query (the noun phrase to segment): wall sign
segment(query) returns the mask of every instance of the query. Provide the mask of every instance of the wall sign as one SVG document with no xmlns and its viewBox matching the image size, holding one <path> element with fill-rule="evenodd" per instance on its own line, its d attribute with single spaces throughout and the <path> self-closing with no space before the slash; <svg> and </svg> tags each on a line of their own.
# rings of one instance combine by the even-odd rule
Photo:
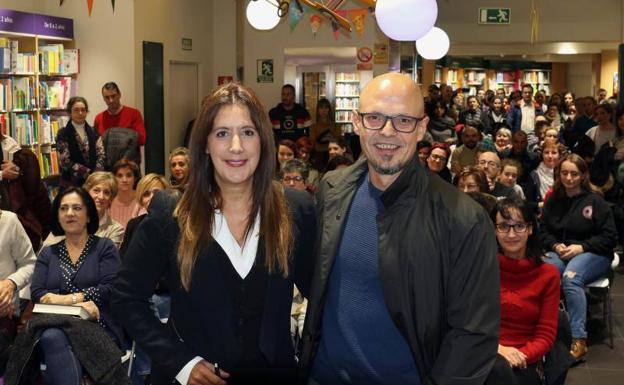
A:
<svg viewBox="0 0 624 385">
<path fill-rule="evenodd" d="M 182 50 L 186 50 L 191 51 L 192 49 L 192 39 L 190 38 L 182 38 Z"/>
<path fill-rule="evenodd" d="M 8 9 L 0 9 L 0 32 L 19 33 L 27 35 L 38 35 L 44 37 L 49 37 L 72 40 L 73 38 L 73 20 L 71 19 L 49 16 L 47 15 L 27 13 Z"/>
<path fill-rule="evenodd" d="M 273 83 L 274 78 L 274 74 L 273 59 L 257 59 L 257 83 Z"/>
<path fill-rule="evenodd" d="M 511 8 L 479 8 L 479 13 L 478 24 L 510 24 Z"/>
</svg>

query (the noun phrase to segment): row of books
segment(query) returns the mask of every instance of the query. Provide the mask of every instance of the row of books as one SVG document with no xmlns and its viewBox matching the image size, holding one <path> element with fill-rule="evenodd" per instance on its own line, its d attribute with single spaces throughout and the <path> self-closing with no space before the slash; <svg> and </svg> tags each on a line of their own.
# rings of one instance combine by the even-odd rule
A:
<svg viewBox="0 0 624 385">
<path fill-rule="evenodd" d="M 34 78 L 28 77 L 20 77 L 18 78 L 6 78 L 0 79 L 0 111 L 16 111 L 31 110 L 36 107 L 36 103 L 34 85 Z"/>
<path fill-rule="evenodd" d="M 523 82 L 528 83 L 549 83 L 549 75 L 547 72 L 543 71 L 525 71 L 524 74 L 523 78 Z"/>
<path fill-rule="evenodd" d="M 58 156 L 57 150 L 53 148 L 49 148 L 47 152 L 41 152 L 38 157 L 40 169 L 41 176 L 44 177 L 51 175 L 59 174 L 60 173 L 59 169 Z"/>
<path fill-rule="evenodd" d="M 56 44 L 40 45 L 38 48 L 38 53 L 19 53 L 19 41 L 5 38 L 0 38 L 0 73 L 34 73 L 37 71 L 41 74 L 77 74 L 79 71 L 79 49 L 67 49 L 61 44 Z"/>
<path fill-rule="evenodd" d="M 42 114 L 41 117 L 41 143 L 46 144 L 54 144 L 57 135 L 59 130 L 67 125 L 70 117 L 63 115 L 58 116 L 56 115 L 52 115 Z"/>
<path fill-rule="evenodd" d="M 71 78 L 66 77 L 55 80 L 41 81 L 39 83 L 39 108 L 44 109 L 64 109 L 71 96 L 76 94 L 76 82 Z"/>
<path fill-rule="evenodd" d="M 26 113 L 22 113 L 20 114 L 9 114 L 9 119 L 10 123 L 8 127 L 8 135 L 15 139 L 19 143 L 22 145 L 32 145 L 38 143 L 39 133 L 39 123 L 35 115 Z"/>
</svg>

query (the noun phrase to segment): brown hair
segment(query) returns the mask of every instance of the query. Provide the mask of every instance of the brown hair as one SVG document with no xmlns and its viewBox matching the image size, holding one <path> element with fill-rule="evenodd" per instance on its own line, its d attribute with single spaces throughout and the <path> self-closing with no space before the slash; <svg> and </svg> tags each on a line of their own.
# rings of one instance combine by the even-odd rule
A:
<svg viewBox="0 0 624 385">
<path fill-rule="evenodd" d="M 260 138 L 260 159 L 253 176 L 251 209 L 247 221 L 245 236 L 249 236 L 258 213 L 263 213 L 260 217 L 260 234 L 264 243 L 265 265 L 269 273 L 280 271 L 284 276 L 288 275 L 289 258 L 293 243 L 293 236 L 290 217 L 281 184 L 273 179 L 275 172 L 275 148 L 271 125 L 266 111 L 254 92 L 248 87 L 235 83 L 230 83 L 215 90 L 203 104 L 193 130 L 190 145 L 190 167 L 188 184 L 174 212 L 179 224 L 180 232 L 177 257 L 182 285 L 188 292 L 191 287 L 193 269 L 199 253 L 213 241 L 212 236 L 215 210 L 222 210 L 223 202 L 220 188 L 215 178 L 213 165 L 210 156 L 206 154 L 207 139 L 212 130 L 215 119 L 222 107 L 236 105 L 246 108 Z"/>
<path fill-rule="evenodd" d="M 590 182 L 589 169 L 587 164 L 583 158 L 577 154 L 571 153 L 562 158 L 558 164 L 554 171 L 554 181 L 553 190 L 555 195 L 560 197 L 565 195 L 565 188 L 562 184 L 560 175 L 561 169 L 562 164 L 567 161 L 575 165 L 578 169 L 581 174 L 581 188 L 586 191 L 593 191 L 591 187 Z"/>
<path fill-rule="evenodd" d="M 489 193 L 489 187 L 486 175 L 484 171 L 479 168 L 475 166 L 470 166 L 462 169 L 460 173 L 457 176 L 455 180 L 455 186 L 459 186 L 459 183 L 462 178 L 472 177 L 477 185 L 479 186 L 480 192 L 485 193 Z"/>
</svg>

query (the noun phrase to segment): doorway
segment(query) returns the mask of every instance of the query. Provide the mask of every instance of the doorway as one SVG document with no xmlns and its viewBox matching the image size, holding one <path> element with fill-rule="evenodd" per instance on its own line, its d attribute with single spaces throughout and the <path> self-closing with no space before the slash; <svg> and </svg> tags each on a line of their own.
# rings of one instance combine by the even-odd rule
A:
<svg viewBox="0 0 624 385">
<path fill-rule="evenodd" d="M 198 113 L 199 99 L 198 90 L 199 86 L 198 69 L 198 63 L 188 62 L 170 61 L 170 75 L 169 82 L 170 86 L 169 101 L 169 109 L 171 116 L 169 123 L 169 129 L 167 130 L 166 147 L 167 154 L 177 147 L 183 146 L 188 125 L 190 121 L 195 119 Z"/>
</svg>

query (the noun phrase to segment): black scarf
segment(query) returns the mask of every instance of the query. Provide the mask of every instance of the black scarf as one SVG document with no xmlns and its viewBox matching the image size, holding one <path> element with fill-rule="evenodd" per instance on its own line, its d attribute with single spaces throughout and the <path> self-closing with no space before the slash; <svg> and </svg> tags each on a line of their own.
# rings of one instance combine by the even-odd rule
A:
<svg viewBox="0 0 624 385">
<path fill-rule="evenodd" d="M 85 122 L 85 129 L 88 141 L 89 151 L 88 158 L 89 156 L 88 162 L 84 157 L 77 140 L 77 132 L 73 125 L 71 119 L 67 124 L 62 136 L 59 134 L 59 139 L 67 142 L 72 162 L 81 164 L 87 166 L 90 170 L 94 170 L 96 163 L 96 142 L 98 138 L 98 134 Z"/>
</svg>

